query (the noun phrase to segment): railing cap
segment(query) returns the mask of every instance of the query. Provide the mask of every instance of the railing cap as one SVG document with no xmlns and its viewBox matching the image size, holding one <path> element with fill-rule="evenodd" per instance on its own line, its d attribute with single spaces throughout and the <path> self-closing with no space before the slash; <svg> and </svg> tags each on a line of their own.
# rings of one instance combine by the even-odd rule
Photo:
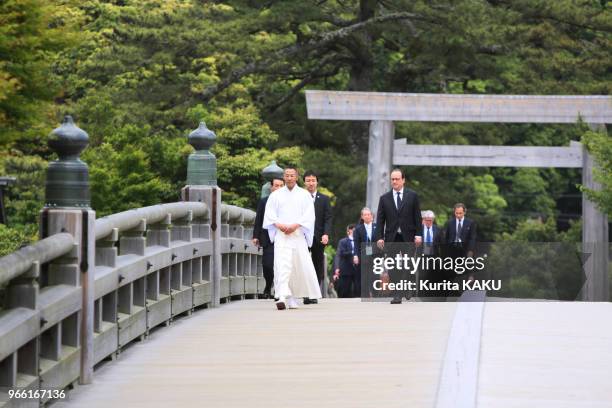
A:
<svg viewBox="0 0 612 408">
<path fill-rule="evenodd" d="M 22 248 L 12 253 L 0 258 L 0 285 L 1 285 L 27 272 L 36 261 L 41 265 L 68 253 L 75 247 L 75 241 L 72 235 L 68 233 L 58 233 L 41 240 L 33 244 Z"/>
<path fill-rule="evenodd" d="M 175 203 L 162 204 L 130 210 L 115 214 L 102 218 L 96 220 L 95 228 L 96 240 L 107 237 L 112 232 L 113 228 L 117 228 L 119 232 L 130 230 L 136 227 L 144 220 L 149 224 L 154 224 L 163 221 L 169 214 L 171 220 L 183 218 L 189 214 L 191 210 L 194 218 L 202 217 L 207 218 L 209 210 L 207 204 L 200 202 L 177 202 Z"/>
</svg>

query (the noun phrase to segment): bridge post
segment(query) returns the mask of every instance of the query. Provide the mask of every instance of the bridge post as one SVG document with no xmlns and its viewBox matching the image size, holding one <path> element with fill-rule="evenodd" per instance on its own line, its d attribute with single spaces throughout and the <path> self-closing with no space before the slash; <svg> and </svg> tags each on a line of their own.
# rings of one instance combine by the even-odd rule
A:
<svg viewBox="0 0 612 408">
<path fill-rule="evenodd" d="M 263 169 L 261 173 L 265 181 L 265 182 L 262 186 L 260 198 L 264 198 L 270 195 L 271 183 L 274 178 L 278 178 L 282 179 L 284 173 L 283 169 L 278 166 L 275 160 L 272 160 L 270 164 Z"/>
<path fill-rule="evenodd" d="M 75 125 L 71 116 L 66 116 L 62 124 L 49 135 L 49 146 L 58 154 L 59 159 L 50 163 L 47 172 L 45 196 L 45 206 L 41 212 L 40 235 L 43 238 L 62 232 L 69 232 L 74 238 L 75 248 L 70 255 L 72 264 L 57 264 L 49 268 L 47 280 L 49 284 L 65 284 L 82 287 L 82 302 L 80 314 L 74 323 L 71 316 L 66 316 L 61 323 L 63 343 L 80 348 L 80 366 L 79 381 L 82 385 L 91 383 L 93 378 L 94 354 L 93 345 L 94 313 L 95 211 L 91 210 L 88 171 L 87 165 L 79 159 L 79 155 L 88 143 L 88 134 Z M 77 378 L 70 378 L 71 373 L 62 373 L 66 376 L 64 381 L 72 382 Z"/>
<path fill-rule="evenodd" d="M 211 239 L 213 243 L 212 268 L 210 277 L 212 290 L 211 297 L 211 306 L 216 307 L 220 306 L 221 264 L 221 190 L 217 185 L 216 170 L 216 158 L 209 150 L 216 140 L 216 135 L 206 127 L 205 123 L 201 122 L 198 128 L 190 133 L 188 140 L 196 151 L 189 156 L 188 163 L 187 185 L 181 191 L 182 201 L 191 201 L 204 202 L 208 207 L 210 212 L 211 234 Z"/>
</svg>

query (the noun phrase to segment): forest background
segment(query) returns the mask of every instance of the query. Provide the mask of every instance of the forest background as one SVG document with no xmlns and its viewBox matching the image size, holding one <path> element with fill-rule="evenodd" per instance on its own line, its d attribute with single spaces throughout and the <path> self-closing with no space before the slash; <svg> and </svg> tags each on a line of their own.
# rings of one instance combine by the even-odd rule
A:
<svg viewBox="0 0 612 408">
<path fill-rule="evenodd" d="M 203 1 L 191 0 L 5 0 L 0 3 L 0 174 L 18 177 L 5 198 L 9 225 L 0 225 L 0 256 L 36 239 L 38 214 L 44 203 L 44 172 L 48 161 L 55 159 L 45 140 L 65 114 L 70 114 L 91 139 L 81 158 L 89 165 L 93 207 L 98 217 L 136 207 L 177 200 L 186 179 L 187 157 L 193 150 L 185 138 L 202 120 L 218 135 L 212 150 L 218 160 L 218 179 L 224 202 L 255 209 L 262 183 L 261 170 L 273 160 L 318 172 L 322 189 L 334 197 L 334 243 L 343 236 L 346 224 L 357 222 L 365 201 L 368 122 L 307 121 L 304 89 L 440 93 L 609 95 L 612 85 L 612 16 L 610 2 L 578 0 L 436 0 L 333 0 Z M 450 217 L 453 203 L 462 201 L 479 226 L 479 240 L 580 241 L 581 175 L 577 169 L 430 167 L 406 168 L 408 186 L 420 194 L 423 209 L 434 209 L 441 225 Z M 612 216 L 612 139 L 609 132 L 593 132 L 585 125 L 417 123 L 396 123 L 396 138 L 406 138 L 409 143 L 568 146 L 571 139 L 585 142 L 601 167 L 597 175 L 604 188 L 600 193 L 589 193 L 605 213 Z"/>
</svg>

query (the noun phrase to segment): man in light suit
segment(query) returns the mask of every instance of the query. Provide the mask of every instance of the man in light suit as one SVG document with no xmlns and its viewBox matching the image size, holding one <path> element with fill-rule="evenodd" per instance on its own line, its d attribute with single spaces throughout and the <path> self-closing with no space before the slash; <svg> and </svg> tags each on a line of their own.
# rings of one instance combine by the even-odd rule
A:
<svg viewBox="0 0 612 408">
<path fill-rule="evenodd" d="M 318 183 L 318 176 L 312 171 L 306 171 L 304 174 L 304 183 L 306 189 L 313 199 L 315 210 L 315 218 L 314 235 L 312 247 L 310 248 L 312 260 L 316 271 L 318 281 L 320 285 L 324 278 L 324 251 L 325 247 L 329 242 L 329 238 L 331 230 L 332 220 L 332 212 L 329 197 L 317 191 Z M 304 304 L 309 304 L 318 303 L 316 299 L 304 299 Z"/>
<path fill-rule="evenodd" d="M 263 197 L 258 203 L 253 231 L 252 240 L 253 244 L 263 248 L 262 264 L 265 283 L 265 287 L 263 293 L 263 297 L 266 299 L 272 298 L 271 292 L 274 276 L 274 243 L 271 242 L 269 237 L 268 230 L 262 228 L 262 224 L 268 197 Z M 275 178 L 271 182 L 271 193 L 284 186 L 284 180 Z"/>
<path fill-rule="evenodd" d="M 372 288 L 373 276 L 372 268 L 373 258 L 373 243 L 376 230 L 376 225 L 373 221 L 373 215 L 371 211 L 368 207 L 364 207 L 361 211 L 361 220 L 364 222 L 357 225 L 353 233 L 354 247 L 354 252 L 353 263 L 357 266 L 358 274 L 356 282 L 356 291 L 355 296 L 370 297 L 370 293 Z M 362 276 L 367 278 L 364 283 L 366 285 L 362 288 Z"/>
<path fill-rule="evenodd" d="M 381 195 L 378 206 L 377 217 L 377 227 L 375 236 L 378 248 L 383 249 L 386 243 L 412 243 L 419 245 L 422 241 L 422 237 L 421 232 L 422 224 L 419 200 L 417 193 L 405 187 L 405 177 L 401 169 L 396 168 L 391 171 L 391 180 L 392 190 Z M 389 275 L 393 282 L 399 282 L 407 276 L 403 273 L 395 271 Z M 402 301 L 402 295 L 407 296 L 396 290 L 391 304 L 400 304 Z M 407 251 L 410 246 L 406 246 Z"/>
</svg>

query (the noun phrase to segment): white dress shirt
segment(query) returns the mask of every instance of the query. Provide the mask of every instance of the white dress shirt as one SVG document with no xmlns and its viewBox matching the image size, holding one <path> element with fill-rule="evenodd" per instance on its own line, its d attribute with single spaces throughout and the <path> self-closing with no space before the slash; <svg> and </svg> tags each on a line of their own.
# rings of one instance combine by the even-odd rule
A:
<svg viewBox="0 0 612 408">
<path fill-rule="evenodd" d="M 459 224 L 459 222 L 461 222 L 461 226 L 463 230 L 464 224 L 464 218 L 460 219 L 456 219 L 455 228 L 455 232 L 459 231 L 458 230 Z M 458 235 L 456 235 L 455 243 L 456 242 L 462 242 L 461 239 L 462 238 Z"/>
<path fill-rule="evenodd" d="M 403 189 L 399 190 L 400 191 L 393 190 L 393 199 L 396 206 L 397 209 L 397 193 L 399 192 L 400 201 L 404 202 L 403 201 Z"/>
<path fill-rule="evenodd" d="M 423 233 L 422 238 L 423 236 L 423 241 L 424 243 L 427 238 L 427 233 L 428 229 L 430 231 L 431 243 L 433 243 L 434 238 L 433 225 L 432 227 L 428 227 L 424 226 L 423 229 Z"/>
<path fill-rule="evenodd" d="M 372 223 L 369 224 L 365 224 L 364 222 L 365 231 L 366 229 L 367 240 L 370 241 L 372 240 Z"/>
<path fill-rule="evenodd" d="M 403 189 L 402 189 L 399 191 L 393 190 L 393 199 L 396 207 L 399 211 L 399 208 L 397 204 L 397 193 L 399 193 L 400 201 L 403 202 Z M 401 228 L 398 228 L 398 233 L 402 234 Z"/>
</svg>

